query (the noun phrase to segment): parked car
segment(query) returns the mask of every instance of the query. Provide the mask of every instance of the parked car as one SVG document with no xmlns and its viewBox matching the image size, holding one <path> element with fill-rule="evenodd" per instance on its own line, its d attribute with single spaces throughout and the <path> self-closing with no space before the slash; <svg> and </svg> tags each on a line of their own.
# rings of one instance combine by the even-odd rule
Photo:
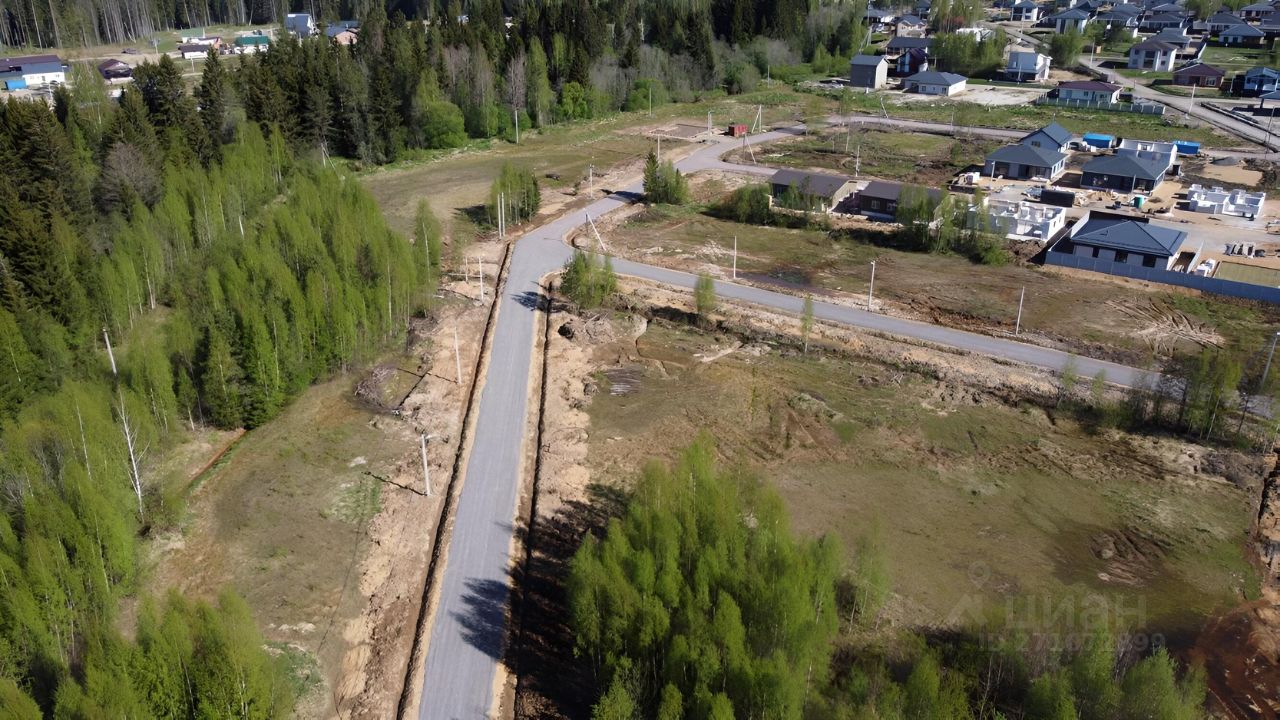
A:
<svg viewBox="0 0 1280 720">
<path fill-rule="evenodd" d="M 137 48 L 128 47 L 121 50 L 123 54 L 136 55 L 141 53 Z"/>
</svg>

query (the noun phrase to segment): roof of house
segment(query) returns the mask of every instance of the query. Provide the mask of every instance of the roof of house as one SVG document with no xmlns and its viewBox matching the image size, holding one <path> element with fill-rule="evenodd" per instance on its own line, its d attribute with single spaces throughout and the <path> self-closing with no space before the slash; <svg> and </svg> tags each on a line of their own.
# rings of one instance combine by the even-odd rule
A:
<svg viewBox="0 0 1280 720">
<path fill-rule="evenodd" d="M 920 38 L 899 36 L 895 36 L 886 44 L 886 49 L 893 50 L 904 50 L 916 48 L 928 48 L 932 46 L 933 42 L 933 38 Z"/>
<path fill-rule="evenodd" d="M 860 54 L 854 56 L 850 61 L 851 66 L 863 66 L 874 67 L 886 62 L 884 56 L 874 55 L 864 55 Z"/>
<path fill-rule="evenodd" d="M 1245 24 L 1239 24 L 1226 28 L 1220 34 L 1224 36 L 1243 37 L 1261 37 L 1265 35 L 1263 31 L 1251 25 Z"/>
<path fill-rule="evenodd" d="M 1187 232 L 1122 217 L 1104 215 L 1099 217 L 1089 217 L 1084 226 L 1073 234 L 1072 240 L 1090 245 L 1102 246 L 1119 250 L 1167 256 L 1172 256 L 1182 244 L 1187 236 Z"/>
<path fill-rule="evenodd" d="M 903 54 L 902 58 L 909 59 L 913 59 L 919 63 L 928 62 L 928 52 L 926 48 L 912 48 Z"/>
<path fill-rule="evenodd" d="M 1134 51 L 1157 50 L 1163 52 L 1171 52 L 1175 51 L 1179 48 L 1171 43 L 1153 39 L 1149 39 L 1131 46 L 1129 50 L 1130 54 Z"/>
<path fill-rule="evenodd" d="M 917 84 L 934 85 L 945 85 L 949 86 L 968 80 L 964 76 L 952 73 L 936 71 L 924 71 L 906 78 L 906 81 Z"/>
<path fill-rule="evenodd" d="M 1013 8 L 1022 9 L 1039 9 L 1039 6 L 1032 0 L 1019 0 L 1012 5 Z"/>
<path fill-rule="evenodd" d="M 1174 75 L 1184 75 L 1214 77 L 1224 77 L 1225 71 L 1210 65 L 1200 62 L 1194 62 L 1172 71 Z"/>
<path fill-rule="evenodd" d="M 190 53 L 199 53 L 203 54 L 210 51 L 210 46 L 201 44 L 181 44 L 177 46 L 177 50 L 183 54 Z"/>
<path fill-rule="evenodd" d="M 1137 14 L 1113 10 L 1097 15 L 1096 20 L 1104 22 L 1122 23 L 1126 25 L 1137 25 Z"/>
<path fill-rule="evenodd" d="M 1178 28 L 1164 28 L 1151 37 L 1152 40 L 1169 43 L 1180 46 L 1190 44 L 1191 38 L 1184 33 Z"/>
<path fill-rule="evenodd" d="M 1261 95 L 1260 94 L 1259 99 L 1271 99 L 1273 100 L 1280 99 L 1280 90 L 1275 90 Z"/>
<path fill-rule="evenodd" d="M 330 25 L 325 28 L 325 32 L 326 36 L 332 38 L 342 33 L 347 32 L 357 33 L 359 27 L 348 27 L 340 25 Z"/>
<path fill-rule="evenodd" d="M 903 25 L 912 25 L 921 26 L 925 25 L 925 21 L 916 15 L 910 14 L 898 18 L 898 24 Z"/>
<path fill-rule="evenodd" d="M 59 66 L 63 65 L 62 60 L 56 55 L 35 55 L 33 56 L 20 56 L 8 58 L 0 58 L 0 73 L 4 73 L 18 71 L 33 66 L 55 64 Z"/>
<path fill-rule="evenodd" d="M 123 68 L 130 68 L 129 65 L 117 59 L 112 58 L 103 61 L 96 66 L 100 70 L 105 70 Z"/>
<path fill-rule="evenodd" d="M 1212 24 L 1232 23 L 1231 24 L 1244 22 L 1241 18 L 1229 12 L 1221 11 L 1216 13 L 1206 21 Z"/>
<path fill-rule="evenodd" d="M 1166 167 L 1157 161 L 1132 155 L 1104 155 L 1091 160 L 1083 166 L 1083 171 L 1102 174 L 1123 176 L 1151 180 L 1157 180 L 1162 177 Z"/>
<path fill-rule="evenodd" d="M 1185 11 L 1184 8 L 1176 3 L 1163 3 L 1150 8 L 1151 12 L 1161 14 L 1179 15 Z"/>
<path fill-rule="evenodd" d="M 1072 133 L 1055 121 L 1041 128 L 1026 135 L 1019 141 L 1020 143 L 1038 134 L 1044 134 L 1047 136 L 1059 146 L 1067 144 L 1072 139 Z"/>
<path fill-rule="evenodd" d="M 1174 22 L 1180 24 L 1185 21 L 1184 17 L 1180 15 L 1172 13 L 1157 13 L 1146 18 L 1146 23 L 1162 22 L 1160 23 Z"/>
<path fill-rule="evenodd" d="M 1114 92 L 1120 89 L 1120 85 L 1094 80 L 1086 81 L 1064 81 L 1060 82 L 1058 87 L 1061 89 Z"/>
<path fill-rule="evenodd" d="M 1089 19 L 1090 13 L 1077 7 L 1060 12 L 1048 18 L 1054 20 L 1062 19 L 1071 20 Z"/>
<path fill-rule="evenodd" d="M 1004 146 L 987 155 L 987 160 L 1013 163 L 1035 167 L 1053 167 L 1063 160 L 1067 156 L 1057 151 L 1047 148 L 1018 144 Z"/>
<path fill-rule="evenodd" d="M 1260 76 L 1271 78 L 1280 79 L 1280 71 L 1269 67 L 1259 66 L 1249 69 L 1245 74 L 1245 78 L 1252 78 Z"/>
<path fill-rule="evenodd" d="M 237 37 L 234 42 L 238 45 L 270 45 L 270 38 L 264 35 L 246 35 Z"/>
<path fill-rule="evenodd" d="M 1272 5 L 1268 2 L 1258 2 L 1246 6 L 1240 9 L 1240 12 L 1250 11 L 1255 12 L 1263 11 L 1264 12 L 1273 10 Z"/>
<path fill-rule="evenodd" d="M 1128 3 L 1120 3 L 1113 5 L 1112 12 L 1116 12 L 1133 15 L 1141 14 L 1142 8 L 1136 4 Z"/>
<path fill-rule="evenodd" d="M 788 169 L 777 170 L 771 177 L 770 183 L 774 185 L 783 185 L 803 190 L 807 194 L 831 197 L 851 181 L 848 177 Z"/>
</svg>

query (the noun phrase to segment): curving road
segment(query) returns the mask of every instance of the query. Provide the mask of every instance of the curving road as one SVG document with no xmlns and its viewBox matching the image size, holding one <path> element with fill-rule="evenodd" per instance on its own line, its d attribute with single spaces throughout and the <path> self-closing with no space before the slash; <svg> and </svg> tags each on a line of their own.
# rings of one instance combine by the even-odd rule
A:
<svg viewBox="0 0 1280 720">
<path fill-rule="evenodd" d="M 523 465 L 535 324 L 533 313 L 541 298 L 541 278 L 560 269 L 573 253 L 563 239 L 584 221 L 576 213 L 531 230 L 516 243 L 499 308 L 488 371 L 482 388 L 476 428 L 457 507 L 428 645 L 418 717 L 422 720 L 475 720 L 488 717 L 494 703 L 496 669 L 503 656 L 517 497 Z M 1062 352 L 816 301 L 813 309 L 817 318 L 1013 360 L 1055 371 L 1063 368 L 1072 357 Z M 728 282 L 715 283 L 720 297 L 800 314 L 802 302 L 798 297 Z M 770 168 L 731 165 L 718 158 L 741 143 L 730 140 L 702 148 L 678 164 L 681 170 L 731 169 L 761 174 L 772 172 Z M 682 288 L 693 288 L 694 275 L 618 259 L 613 262 L 617 272 Z M 1103 361 L 1077 357 L 1073 360 L 1080 375 L 1091 377 L 1104 370 L 1109 381 L 1129 386 L 1145 373 L 1139 370 Z M 641 190 L 638 184 L 592 203 L 585 211 L 595 218 L 632 202 Z M 752 144 L 773 141 L 795 133 L 783 129 L 750 137 Z"/>
</svg>

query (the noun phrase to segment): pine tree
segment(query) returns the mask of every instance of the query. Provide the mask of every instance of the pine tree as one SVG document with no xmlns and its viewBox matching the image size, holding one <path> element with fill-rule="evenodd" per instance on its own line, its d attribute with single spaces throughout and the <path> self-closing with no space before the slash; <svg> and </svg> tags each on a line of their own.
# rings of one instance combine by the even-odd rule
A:
<svg viewBox="0 0 1280 720">
<path fill-rule="evenodd" d="M 209 145 L 213 159 L 219 159 L 221 155 L 221 147 L 226 140 L 227 104 L 227 80 L 226 73 L 216 51 L 210 50 L 202 71 L 201 81 L 196 91 L 196 98 L 198 102 L 200 119 L 208 138 Z"/>
</svg>

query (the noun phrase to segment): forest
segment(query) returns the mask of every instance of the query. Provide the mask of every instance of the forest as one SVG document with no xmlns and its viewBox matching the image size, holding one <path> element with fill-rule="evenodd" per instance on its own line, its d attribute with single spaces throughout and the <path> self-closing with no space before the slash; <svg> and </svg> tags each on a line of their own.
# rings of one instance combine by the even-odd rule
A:
<svg viewBox="0 0 1280 720">
<path fill-rule="evenodd" d="M 177 597 L 151 598 L 138 559 L 139 538 L 178 523 L 182 499 L 148 482 L 149 463 L 202 427 L 251 428 L 268 421 L 305 386 L 403 339 L 412 317 L 425 312 L 439 256 L 438 224 L 423 222 L 414 243 L 388 230 L 379 209 L 358 184 L 299 156 L 278 130 L 235 120 L 232 76 L 212 57 L 192 93 L 168 58 L 139 68 L 134 82 L 115 104 L 91 80 L 58 89 L 52 105 L 11 99 L 0 106 L 0 511 L 0 698 L 12 717 L 288 717 L 294 696 L 279 659 L 268 654 L 243 601 L 225 593 L 214 606 Z M 136 620 L 122 621 L 120 601 L 138 595 Z"/>
<path fill-rule="evenodd" d="M 622 516 L 612 521 L 599 537 L 589 534 L 572 560 L 567 586 L 576 653 L 599 689 L 592 720 L 764 717 L 844 720 L 852 718 L 943 720 L 1019 717 L 1031 720 L 1189 720 L 1200 717 L 1206 694 L 1203 672 L 1197 667 L 1184 668 L 1163 649 L 1147 648 L 1129 628 L 1068 626 L 1021 627 L 996 621 L 929 638 L 909 631 L 893 645 L 856 640 L 886 597 L 888 578 L 883 551 L 874 541 L 859 545 L 853 568 L 843 569 L 842 552 L 830 536 L 805 541 L 793 537 L 781 498 L 751 473 L 717 467 L 714 441 L 704 435 L 669 466 L 651 462 L 638 478 Z"/>
</svg>

